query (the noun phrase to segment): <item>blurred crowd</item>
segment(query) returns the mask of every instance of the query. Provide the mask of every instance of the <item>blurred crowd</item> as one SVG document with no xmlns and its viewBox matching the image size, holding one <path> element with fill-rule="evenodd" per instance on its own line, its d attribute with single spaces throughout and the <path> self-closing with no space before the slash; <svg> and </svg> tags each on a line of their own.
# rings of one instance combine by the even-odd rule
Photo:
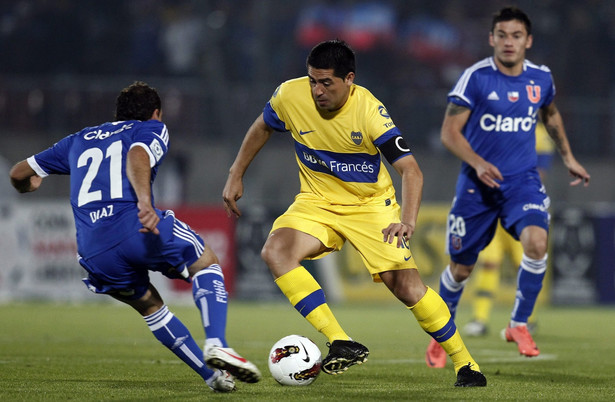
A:
<svg viewBox="0 0 615 402">
<path fill-rule="evenodd" d="M 171 100 L 171 115 L 185 132 L 212 132 L 193 119 L 179 116 L 199 110 L 212 110 L 221 116 L 206 123 L 215 127 L 228 117 L 218 104 L 221 100 L 248 104 L 250 117 L 259 111 L 253 105 L 262 105 L 278 83 L 286 79 L 305 74 L 304 61 L 308 50 L 319 41 L 339 37 L 349 42 L 358 54 L 357 82 L 373 91 L 392 111 L 397 123 L 419 133 L 418 143 L 429 146 L 429 132 L 442 115 L 446 93 L 465 67 L 491 54 L 488 42 L 491 15 L 500 7 L 513 2 L 528 12 L 534 23 L 534 47 L 527 55 L 532 61 L 552 67 L 560 98 L 572 99 L 560 109 L 565 113 L 582 113 L 578 123 L 602 134 L 588 145 L 578 148 L 580 152 L 607 152 L 615 150 L 614 127 L 609 101 L 615 96 L 615 69 L 611 68 L 615 52 L 615 10 L 610 1 L 591 0 L 491 1 L 488 10 L 483 0 L 391 0 L 337 1 L 315 0 L 309 2 L 229 0 L 0 0 L 0 129 L 16 130 L 67 129 L 68 122 L 89 124 L 107 114 L 99 113 L 97 106 L 119 88 L 105 83 L 129 77 L 156 77 Z"/>
</svg>

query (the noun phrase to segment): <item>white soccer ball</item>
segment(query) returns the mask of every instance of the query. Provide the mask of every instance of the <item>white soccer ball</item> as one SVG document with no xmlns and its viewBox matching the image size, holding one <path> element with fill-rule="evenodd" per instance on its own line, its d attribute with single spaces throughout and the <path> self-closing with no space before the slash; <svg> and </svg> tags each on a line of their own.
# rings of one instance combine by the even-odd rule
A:
<svg viewBox="0 0 615 402">
<path fill-rule="evenodd" d="M 282 385 L 302 386 L 311 384 L 317 377 L 321 370 L 321 353 L 317 345 L 309 339 L 303 336 L 297 335 L 290 335 L 281 339 L 274 344 L 270 352 L 268 362 L 269 369 L 271 374 L 276 381 Z"/>
</svg>

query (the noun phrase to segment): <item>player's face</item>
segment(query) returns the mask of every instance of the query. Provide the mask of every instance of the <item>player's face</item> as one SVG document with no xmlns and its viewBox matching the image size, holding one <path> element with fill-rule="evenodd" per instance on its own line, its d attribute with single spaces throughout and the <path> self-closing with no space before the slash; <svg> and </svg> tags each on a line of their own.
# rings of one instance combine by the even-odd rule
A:
<svg viewBox="0 0 615 402">
<path fill-rule="evenodd" d="M 354 78 L 354 73 L 350 72 L 344 79 L 334 76 L 334 69 L 319 69 L 308 66 L 308 74 L 311 88 L 312 96 L 318 108 L 325 111 L 334 111 L 340 109 L 347 101 Z"/>
<path fill-rule="evenodd" d="M 494 56 L 497 64 L 505 69 L 520 69 L 525 58 L 525 51 L 530 48 L 532 44 L 532 36 L 527 34 L 525 26 L 521 21 L 515 20 L 497 22 L 492 32 L 490 33 L 489 42 L 494 49 Z"/>
</svg>

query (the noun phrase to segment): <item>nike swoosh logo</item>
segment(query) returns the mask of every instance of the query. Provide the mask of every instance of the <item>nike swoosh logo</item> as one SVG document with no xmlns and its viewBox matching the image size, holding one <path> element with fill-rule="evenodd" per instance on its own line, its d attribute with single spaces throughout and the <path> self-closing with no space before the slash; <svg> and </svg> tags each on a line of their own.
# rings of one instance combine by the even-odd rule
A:
<svg viewBox="0 0 615 402">
<path fill-rule="evenodd" d="M 222 349 L 218 349 L 219 351 L 224 353 L 244 363 L 248 362 L 247 361 L 246 359 L 236 355 L 234 355 Z"/>
<path fill-rule="evenodd" d="M 411 255 L 407 257 L 404 257 L 405 262 L 406 261 L 409 261 L 412 257 Z"/>
<path fill-rule="evenodd" d="M 300 135 L 304 135 L 315 131 L 316 130 L 312 130 L 306 131 L 300 130 L 299 133 Z"/>
<path fill-rule="evenodd" d="M 302 359 L 304 362 L 309 362 L 310 360 L 310 358 L 307 350 L 303 344 L 304 343 L 300 342 L 306 355 L 306 358 Z"/>
</svg>

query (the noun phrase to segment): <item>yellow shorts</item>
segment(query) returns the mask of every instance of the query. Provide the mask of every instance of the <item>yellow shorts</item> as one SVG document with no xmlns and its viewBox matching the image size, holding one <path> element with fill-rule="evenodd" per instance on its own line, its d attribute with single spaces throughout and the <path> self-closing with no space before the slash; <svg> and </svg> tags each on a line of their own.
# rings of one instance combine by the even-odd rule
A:
<svg viewBox="0 0 615 402">
<path fill-rule="evenodd" d="M 516 240 L 498 224 L 495 235 L 487 247 L 480 252 L 479 257 L 480 260 L 485 263 L 491 263 L 495 265 L 501 265 L 505 256 L 507 255 L 515 266 L 518 266 L 521 262 L 523 254 L 523 250 L 520 242 Z"/>
<path fill-rule="evenodd" d="M 382 282 L 378 273 L 394 270 L 417 268 L 409 247 L 408 242 L 404 242 L 404 247 L 398 248 L 395 241 L 391 244 L 383 241 L 382 229 L 386 228 L 391 222 L 400 222 L 400 207 L 394 198 L 381 197 L 362 205 L 333 205 L 319 198 L 307 193 L 300 193 L 286 212 L 275 220 L 271 231 L 281 228 L 291 228 L 312 235 L 322 242 L 328 250 L 309 259 L 318 259 L 334 251 L 340 250 L 347 239 L 359 253 L 364 263 L 375 282 Z"/>
</svg>

